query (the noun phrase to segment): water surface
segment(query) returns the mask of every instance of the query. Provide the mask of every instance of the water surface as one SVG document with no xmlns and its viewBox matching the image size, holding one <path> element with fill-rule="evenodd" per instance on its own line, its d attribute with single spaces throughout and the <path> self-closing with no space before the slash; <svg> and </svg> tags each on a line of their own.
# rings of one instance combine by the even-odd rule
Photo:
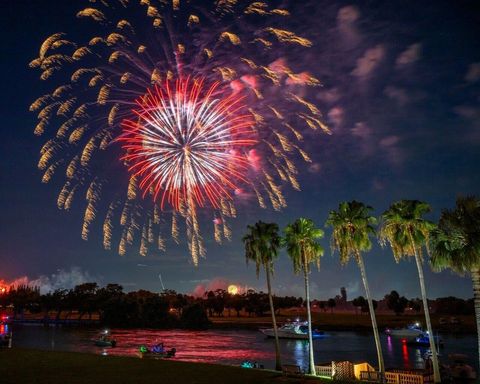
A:
<svg viewBox="0 0 480 384">
<path fill-rule="evenodd" d="M 46 327 L 38 325 L 22 325 L 14 324 L 13 329 L 14 346 L 47 350 L 84 352 L 107 355 L 136 355 L 140 345 L 151 346 L 162 341 L 167 348 L 175 347 L 177 351 L 175 359 L 186 361 L 239 365 L 246 360 L 255 361 L 267 368 L 274 368 L 274 340 L 266 338 L 259 331 L 243 330 L 217 330 L 197 331 L 175 330 L 123 329 L 114 329 L 110 331 L 117 344 L 115 348 L 98 348 L 92 342 L 99 334 L 100 329 L 91 329 L 68 327 Z M 316 365 L 334 360 L 346 360 L 354 362 L 366 361 L 375 366 L 377 357 L 372 333 L 364 332 L 331 332 L 325 337 L 314 341 L 314 353 Z M 407 346 L 400 338 L 381 335 L 382 345 L 386 367 L 407 368 L 423 368 L 423 356 L 427 349 Z M 470 356 L 472 365 L 478 366 L 475 335 L 440 335 L 446 344 L 441 350 L 440 360 L 446 362 L 449 353 L 462 353 Z M 308 342 L 301 340 L 280 340 L 283 363 L 299 365 L 306 370 L 308 366 Z"/>
</svg>

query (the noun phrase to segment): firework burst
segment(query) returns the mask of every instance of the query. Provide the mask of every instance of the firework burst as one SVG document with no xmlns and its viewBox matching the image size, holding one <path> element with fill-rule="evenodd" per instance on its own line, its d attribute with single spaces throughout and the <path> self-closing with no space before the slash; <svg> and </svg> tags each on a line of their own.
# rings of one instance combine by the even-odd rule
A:
<svg viewBox="0 0 480 384">
<path fill-rule="evenodd" d="M 136 120 L 124 120 L 122 124 L 125 133 L 119 139 L 127 153 L 123 158 L 130 165 L 129 170 L 140 181 L 139 186 L 144 192 L 144 197 L 152 189 L 154 201 L 161 194 L 160 205 L 163 210 L 166 199 L 177 212 L 183 204 L 205 206 L 206 199 L 216 209 L 221 208 L 222 199 L 231 199 L 231 191 L 238 189 L 237 180 L 248 184 L 247 174 L 249 167 L 245 149 L 254 145 L 256 141 L 249 137 L 254 135 L 252 115 L 240 114 L 245 107 L 241 104 L 241 100 L 233 94 L 223 99 L 216 98 L 217 83 L 213 85 L 202 95 L 203 81 L 193 81 L 191 87 L 189 79 L 177 81 L 173 90 L 171 84 L 167 81 L 163 90 L 157 85 L 137 101 Z"/>
<path fill-rule="evenodd" d="M 29 64 L 41 70 L 41 80 L 54 79 L 58 84 L 52 91 L 34 101 L 30 109 L 39 113 L 35 135 L 47 134 L 49 138 L 41 149 L 38 167 L 44 172 L 42 182 L 49 182 L 61 169 L 67 177 L 57 199 L 59 208 L 69 210 L 76 195 L 84 195 L 86 202 L 81 238 L 88 239 L 92 223 L 103 216 L 104 248 L 111 249 L 114 239 L 118 239 L 118 251 L 123 256 L 134 243 L 138 243 L 142 256 L 155 246 L 164 252 L 169 236 L 179 243 L 184 227 L 189 248 L 195 265 L 205 252 L 198 216 L 200 208 L 212 214 L 214 239 L 219 242 L 232 236 L 227 219 L 236 216 L 235 198 L 243 193 L 254 195 L 262 209 L 270 204 L 276 211 L 287 205 L 281 189 L 288 184 L 299 191 L 296 162 L 300 159 L 309 162 L 310 158 L 301 146 L 305 129 L 328 131 L 316 106 L 307 100 L 307 88 L 320 82 L 303 68 L 293 69 L 288 64 L 289 55 L 299 55 L 312 44 L 309 40 L 279 26 L 290 16 L 289 11 L 266 2 L 251 2 L 231 0 L 194 1 L 114 0 L 91 0 L 92 5 L 78 12 L 76 17 L 93 22 L 98 33 L 81 43 L 73 42 L 63 33 L 55 33 L 42 43 L 38 57 Z M 121 234 L 114 230 L 119 225 Z"/>
</svg>

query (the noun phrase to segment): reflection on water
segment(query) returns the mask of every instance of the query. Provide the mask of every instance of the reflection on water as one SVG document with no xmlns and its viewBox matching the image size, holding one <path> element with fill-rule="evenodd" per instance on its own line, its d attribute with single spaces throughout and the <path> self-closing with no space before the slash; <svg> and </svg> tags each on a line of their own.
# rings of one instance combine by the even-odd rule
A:
<svg viewBox="0 0 480 384">
<path fill-rule="evenodd" d="M 308 366 L 308 359 L 309 361 L 308 352 L 308 340 L 291 340 L 286 342 L 287 351 L 293 349 L 293 355 L 295 364 L 305 368 L 305 370 Z"/>
<path fill-rule="evenodd" d="M 152 346 L 162 341 L 167 348 L 175 347 L 177 351 L 175 359 L 189 361 L 238 365 L 247 360 L 261 364 L 268 368 L 274 368 L 274 339 L 267 339 L 260 332 L 244 330 L 222 330 L 190 331 L 182 330 L 112 329 L 111 334 L 117 342 L 117 348 L 101 348 L 94 346 L 92 340 L 98 337 L 100 330 L 79 328 L 31 326 L 14 325 L 13 330 L 14 346 L 51 350 L 59 350 L 85 352 L 107 355 L 136 355 L 140 345 Z M 348 360 L 354 362 L 366 361 L 375 366 L 377 358 L 373 336 L 368 333 L 344 332 L 333 332 L 327 337 L 314 341 L 314 352 L 316 364 L 328 363 L 333 360 Z M 423 356 L 427 349 L 406 346 L 402 339 L 381 335 L 382 345 L 386 367 L 423 368 Z M 308 340 L 281 340 L 280 345 L 283 363 L 298 365 L 308 370 Z M 472 363 L 476 365 L 476 337 L 472 335 L 452 336 L 444 335 L 445 346 L 441 351 L 441 361 L 451 353 L 463 353 L 472 357 Z"/>
<path fill-rule="evenodd" d="M 405 343 L 403 338 L 402 341 L 402 352 L 403 364 L 405 368 L 411 368 L 410 364 L 410 360 L 407 346 L 406 341 Z M 390 336 L 387 336 L 387 338 L 390 338 Z M 418 351 L 418 349 L 415 350 Z"/>
</svg>

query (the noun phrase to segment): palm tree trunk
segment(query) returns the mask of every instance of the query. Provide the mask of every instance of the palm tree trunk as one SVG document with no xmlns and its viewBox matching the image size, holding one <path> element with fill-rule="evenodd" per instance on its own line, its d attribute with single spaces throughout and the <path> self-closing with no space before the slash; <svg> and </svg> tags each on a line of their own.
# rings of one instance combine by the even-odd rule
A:
<svg viewBox="0 0 480 384">
<path fill-rule="evenodd" d="M 429 336 L 430 349 L 432 353 L 432 358 L 434 378 L 434 383 L 440 383 L 441 381 L 438 359 L 435 341 L 434 335 L 432 329 L 427 298 L 424 280 L 423 270 L 422 263 L 418 254 L 416 246 L 411 232 L 409 232 L 410 239 L 413 249 L 418 271 L 421 291 L 425 318 L 428 332 Z"/>
<path fill-rule="evenodd" d="M 361 254 L 357 250 L 357 257 L 358 265 L 360 269 L 362 279 L 364 286 L 369 308 L 372 325 L 377 352 L 379 372 L 383 378 L 385 370 L 382 350 L 375 313 L 369 287 L 364 263 Z"/>
<path fill-rule="evenodd" d="M 308 330 L 309 344 L 309 349 L 310 375 L 316 375 L 314 360 L 313 346 L 312 327 L 311 318 L 310 303 L 309 286 L 308 269 L 308 265 L 306 261 L 305 255 L 303 255 L 303 269 L 304 273 L 305 291 L 307 311 Z"/>
<path fill-rule="evenodd" d="M 480 352 L 480 296 L 480 269 L 473 269 L 471 275 L 472 273 L 472 278 L 474 297 L 475 312 L 477 329 L 478 347 Z"/>
<path fill-rule="evenodd" d="M 265 265 L 265 268 L 267 284 L 268 295 L 273 326 L 274 332 L 275 342 L 276 364 L 276 370 L 281 371 L 282 369 L 280 353 L 280 347 L 277 328 L 276 319 L 274 308 L 272 295 L 271 291 L 270 274 L 270 265 Z"/>
</svg>

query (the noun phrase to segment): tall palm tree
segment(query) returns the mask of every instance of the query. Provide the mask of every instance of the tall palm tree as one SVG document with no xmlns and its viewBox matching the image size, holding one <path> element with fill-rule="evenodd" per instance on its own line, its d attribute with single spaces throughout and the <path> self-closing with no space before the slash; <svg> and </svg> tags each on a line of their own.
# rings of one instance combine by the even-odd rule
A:
<svg viewBox="0 0 480 384">
<path fill-rule="evenodd" d="M 441 215 L 438 226 L 438 229 L 433 231 L 430 242 L 431 250 L 431 263 L 434 269 L 439 271 L 448 268 L 461 275 L 470 274 L 472 278 L 477 329 L 478 346 L 480 351 L 480 309 L 480 201 L 479 197 L 469 196 L 467 197 L 459 197 L 456 201 L 456 206 L 454 210 L 444 210 Z"/>
<path fill-rule="evenodd" d="M 327 219 L 326 226 L 332 227 L 333 231 L 331 239 L 331 245 L 332 253 L 336 250 L 339 252 L 341 265 L 346 265 L 352 256 L 355 260 L 360 270 L 361 275 L 368 303 L 377 351 L 379 371 L 383 375 L 385 371 L 382 351 L 378 329 L 371 295 L 369 287 L 364 263 L 362 253 L 370 250 L 372 245 L 370 236 L 375 234 L 374 226 L 377 222 L 376 218 L 369 213 L 373 208 L 356 201 L 344 202 L 339 204 L 338 211 L 331 210 Z"/>
<path fill-rule="evenodd" d="M 289 255 L 293 262 L 294 273 L 298 274 L 301 270 L 304 276 L 306 303 L 307 309 L 309 348 L 310 374 L 315 375 L 315 369 L 313 351 L 313 345 L 309 288 L 310 263 L 316 263 L 318 268 L 320 268 L 320 258 L 324 252 L 322 246 L 316 241 L 324 236 L 324 232 L 320 229 L 316 228 L 312 220 L 300 218 L 293 223 L 289 225 L 285 228 L 285 236 L 283 241 Z"/>
<path fill-rule="evenodd" d="M 265 271 L 267 285 L 268 295 L 273 326 L 275 339 L 276 365 L 276 370 L 281 370 L 280 346 L 279 341 L 274 307 L 273 302 L 271 286 L 271 274 L 273 274 L 273 262 L 278 256 L 278 252 L 281 246 L 281 238 L 279 234 L 279 228 L 277 224 L 273 223 L 266 223 L 259 221 L 253 226 L 247 226 L 248 232 L 243 238 L 245 249 L 245 255 L 247 263 L 252 260 L 256 266 L 256 273 L 258 278 L 261 266 Z"/>
<path fill-rule="evenodd" d="M 380 243 L 383 247 L 388 242 L 392 250 L 394 257 L 397 262 L 404 258 L 414 256 L 417 266 L 421 291 L 427 329 L 429 334 L 430 348 L 432 352 L 432 359 L 434 374 L 434 382 L 439 383 L 441 379 L 439 369 L 437 353 L 430 318 L 424 279 L 422 263 L 423 262 L 422 247 L 426 246 L 428 252 L 429 238 L 431 231 L 436 227 L 433 223 L 424 219 L 423 216 L 431 210 L 427 203 L 414 200 L 402 200 L 392 204 L 381 216 L 381 223 L 378 234 Z"/>
</svg>

